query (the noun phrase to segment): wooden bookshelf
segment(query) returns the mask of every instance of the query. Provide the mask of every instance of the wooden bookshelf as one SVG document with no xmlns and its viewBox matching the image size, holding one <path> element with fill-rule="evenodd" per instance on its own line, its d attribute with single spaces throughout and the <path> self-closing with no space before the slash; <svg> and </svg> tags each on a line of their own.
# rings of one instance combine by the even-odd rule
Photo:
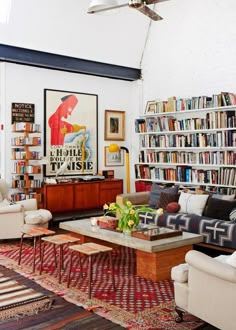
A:
<svg viewBox="0 0 236 330">
<path fill-rule="evenodd" d="M 12 131 L 13 135 L 11 140 L 12 152 L 12 188 L 17 189 L 11 196 L 14 201 L 24 200 L 30 198 L 36 198 L 41 203 L 41 174 L 42 166 L 37 163 L 41 159 L 38 149 L 41 145 L 41 137 L 40 126 L 36 124 L 20 122 L 12 124 Z"/>
</svg>

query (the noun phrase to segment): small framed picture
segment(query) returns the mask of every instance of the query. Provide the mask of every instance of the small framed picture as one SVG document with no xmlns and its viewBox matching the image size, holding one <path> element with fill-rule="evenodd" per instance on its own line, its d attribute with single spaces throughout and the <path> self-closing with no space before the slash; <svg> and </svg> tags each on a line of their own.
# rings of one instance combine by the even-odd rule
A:
<svg viewBox="0 0 236 330">
<path fill-rule="evenodd" d="M 157 103 L 154 99 L 154 101 L 149 101 L 147 102 L 145 110 L 145 114 L 150 114 L 157 113 Z"/>
<path fill-rule="evenodd" d="M 108 146 L 107 146 L 105 147 L 104 148 L 104 160 L 105 166 L 123 166 L 124 164 L 124 150 L 120 150 L 117 152 L 110 152 Z"/>
<path fill-rule="evenodd" d="M 120 141 L 124 141 L 125 139 L 125 111 L 121 111 L 105 110 L 105 126 L 104 139 L 108 141 L 116 141 L 114 140 Z"/>
</svg>

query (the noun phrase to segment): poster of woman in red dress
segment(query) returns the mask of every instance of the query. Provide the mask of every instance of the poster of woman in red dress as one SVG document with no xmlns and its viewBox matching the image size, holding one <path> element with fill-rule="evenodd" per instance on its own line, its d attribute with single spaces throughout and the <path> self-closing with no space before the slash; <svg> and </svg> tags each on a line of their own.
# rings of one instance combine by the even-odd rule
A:
<svg viewBox="0 0 236 330">
<path fill-rule="evenodd" d="M 46 127 L 45 132 L 45 150 L 46 156 L 49 162 L 46 166 L 46 176 L 54 176 L 59 174 L 62 165 L 66 162 L 67 165 L 63 175 L 93 174 L 97 172 L 97 95 L 51 90 L 45 89 L 45 123 Z"/>
</svg>

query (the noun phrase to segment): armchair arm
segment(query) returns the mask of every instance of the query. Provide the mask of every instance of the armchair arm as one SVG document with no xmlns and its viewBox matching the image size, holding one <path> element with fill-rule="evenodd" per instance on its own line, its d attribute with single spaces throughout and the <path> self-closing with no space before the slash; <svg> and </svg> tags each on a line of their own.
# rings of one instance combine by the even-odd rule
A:
<svg viewBox="0 0 236 330">
<path fill-rule="evenodd" d="M 36 210 L 37 210 L 37 199 L 33 198 L 29 199 L 23 200 L 22 201 L 18 201 L 16 205 L 19 204 L 23 206 L 25 210 L 25 211 Z"/>
<path fill-rule="evenodd" d="M 186 253 L 185 259 L 188 264 L 194 268 L 195 268 L 205 273 L 207 273 L 214 277 L 216 277 L 226 281 L 232 282 L 236 283 L 236 268 L 233 267 L 227 264 L 214 259 L 198 251 L 196 251 L 192 250 Z"/>
<path fill-rule="evenodd" d="M 117 195 L 116 198 L 116 203 L 123 205 L 126 199 L 127 199 L 134 205 L 148 205 L 149 201 L 149 197 L 150 193 L 149 191 L 145 191 L 141 192 L 127 193 Z"/>
<path fill-rule="evenodd" d="M 23 212 L 24 210 L 23 211 L 23 206 L 19 204 L 15 204 L 13 205 L 7 205 L 3 207 L 0 208 L 0 214 L 12 213 Z"/>
</svg>

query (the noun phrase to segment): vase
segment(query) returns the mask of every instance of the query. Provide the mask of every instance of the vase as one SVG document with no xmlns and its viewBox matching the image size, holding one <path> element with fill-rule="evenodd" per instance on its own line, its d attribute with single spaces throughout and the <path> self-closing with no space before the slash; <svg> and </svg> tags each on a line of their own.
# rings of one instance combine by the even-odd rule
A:
<svg viewBox="0 0 236 330">
<path fill-rule="evenodd" d="M 123 231 L 123 235 L 127 237 L 131 236 L 132 229 L 124 229 Z"/>
</svg>

